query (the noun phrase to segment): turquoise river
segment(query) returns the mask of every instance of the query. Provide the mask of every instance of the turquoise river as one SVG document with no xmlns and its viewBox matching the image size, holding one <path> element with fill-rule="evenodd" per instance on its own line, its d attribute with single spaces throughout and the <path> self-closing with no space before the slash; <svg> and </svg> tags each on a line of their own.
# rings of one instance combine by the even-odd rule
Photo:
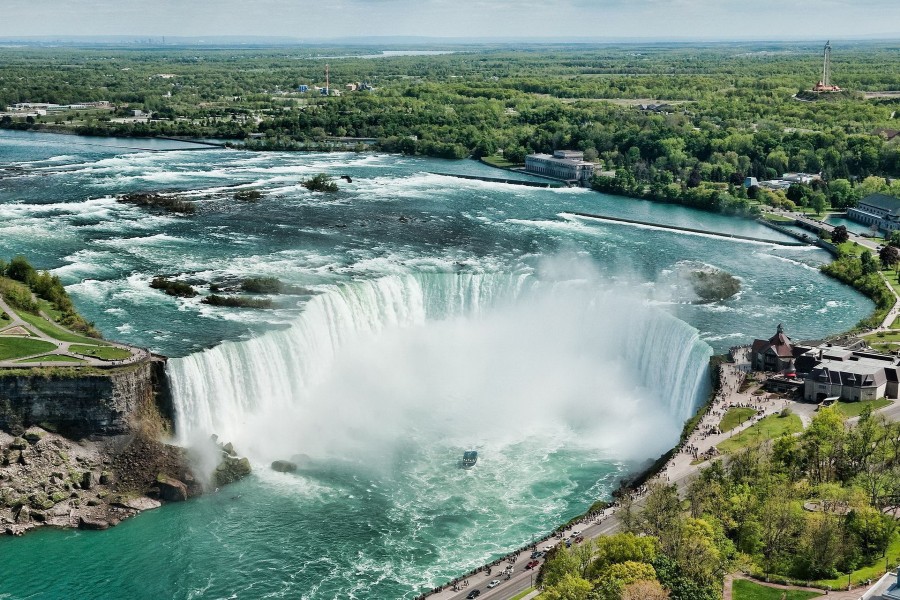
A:
<svg viewBox="0 0 900 600">
<path fill-rule="evenodd" d="M 474 161 L 445 161 L 380 154 L 252 153 L 156 140 L 114 140 L 0 131 L 0 258 L 20 254 L 62 278 L 78 307 L 105 335 L 168 355 L 178 441 L 187 444 L 215 433 L 252 459 L 254 474 L 236 485 L 191 501 L 148 512 L 105 532 L 42 530 L 0 541 L 0 599 L 407 599 L 545 533 L 609 494 L 624 474 L 676 444 L 682 424 L 707 391 L 710 354 L 770 333 L 780 321 L 796 339 L 813 339 L 846 330 L 873 310 L 870 301 L 817 271 L 830 258 L 824 251 L 576 218 L 577 211 L 777 240 L 786 239 L 754 222 L 574 189 L 542 189 L 459 179 L 432 173 L 506 176 Z M 233 286 L 251 276 L 276 276 L 291 288 L 268 310 L 221 308 L 170 297 L 148 287 L 158 274 L 179 278 L 208 294 L 210 285 Z M 692 271 L 714 267 L 740 278 L 742 291 L 724 302 L 698 304 L 687 278 Z M 118 194 L 136 191 L 179 191 L 198 208 L 190 217 L 153 212 L 115 201 Z M 350 177 L 335 194 L 311 193 L 300 182 L 319 172 Z M 275 459 L 293 459 L 303 466 L 296 474 L 273 473 L 267 466 Z M 477 448 L 479 464 L 469 471 L 456 468 L 461 453 Z M 237 201 L 238 190 L 259 190 L 259 202 Z"/>
</svg>

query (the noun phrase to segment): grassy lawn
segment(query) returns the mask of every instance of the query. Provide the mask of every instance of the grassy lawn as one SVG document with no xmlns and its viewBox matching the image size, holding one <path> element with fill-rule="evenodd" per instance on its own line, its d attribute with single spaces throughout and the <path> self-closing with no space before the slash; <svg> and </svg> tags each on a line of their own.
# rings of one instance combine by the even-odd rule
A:
<svg viewBox="0 0 900 600">
<path fill-rule="evenodd" d="M 37 301 L 40 308 L 43 312 L 50 316 L 53 320 L 58 322 L 62 318 L 62 314 L 49 302 L 45 300 L 38 298 Z"/>
<path fill-rule="evenodd" d="M 734 579 L 732 586 L 733 600 L 804 600 L 822 595 L 818 592 L 814 592 L 793 590 L 783 590 L 772 588 L 749 581 L 741 579 Z"/>
<path fill-rule="evenodd" d="M 896 292 L 900 295 L 900 279 L 898 279 L 897 272 L 892 269 L 887 270 L 882 270 L 881 272 L 884 277 L 894 290 Z M 895 324 L 900 322 L 900 318 L 895 320 Z"/>
<path fill-rule="evenodd" d="M 12 321 L 6 313 L 2 311 L 0 311 L 0 329 L 2 329 L 9 325 Z"/>
<path fill-rule="evenodd" d="M 839 250 L 843 253 L 854 255 L 859 255 L 868 248 L 851 241 L 848 241 L 838 245 Z"/>
<path fill-rule="evenodd" d="M 16 361 L 19 362 L 52 362 L 67 363 L 71 364 L 76 363 L 84 363 L 83 359 L 73 357 L 58 355 L 43 355 L 43 356 Z"/>
<path fill-rule="evenodd" d="M 104 360 L 121 360 L 131 357 L 131 352 L 123 349 L 109 346 L 102 346 L 72 345 L 69 350 L 74 353 L 97 358 Z"/>
<path fill-rule="evenodd" d="M 764 213 L 763 216 L 764 219 L 775 223 L 788 223 L 792 224 L 797 220 L 795 219 L 776 214 L 768 213 Z"/>
<path fill-rule="evenodd" d="M 798 433 L 803 429 L 801 419 L 796 415 L 792 414 L 786 417 L 781 417 L 777 415 L 771 415 L 731 438 L 722 442 L 717 446 L 721 452 L 731 453 L 779 437 L 784 434 Z"/>
<path fill-rule="evenodd" d="M 44 333 L 60 341 L 106 345 L 104 341 L 70 333 L 62 329 L 56 325 L 39 316 L 17 310 L 17 314 L 28 323 Z"/>
<path fill-rule="evenodd" d="M 25 357 L 48 352 L 57 348 L 54 344 L 44 341 L 30 338 L 2 337 L 0 340 L 0 360 L 6 360 Z"/>
<path fill-rule="evenodd" d="M 869 579 L 875 580 L 885 573 L 885 560 L 883 557 L 875 560 L 874 564 L 864 567 L 853 572 L 850 577 L 851 582 L 855 584 L 865 581 Z M 888 561 L 890 566 L 896 565 L 900 557 L 900 536 L 896 535 L 889 546 L 887 552 Z M 846 589 L 848 579 L 846 573 L 842 576 L 831 580 L 824 580 L 816 581 L 813 585 L 820 586 L 829 586 L 832 590 L 841 589 Z"/>
<path fill-rule="evenodd" d="M 860 415 L 863 409 L 867 406 L 871 406 L 873 411 L 882 408 L 891 404 L 892 402 L 885 398 L 878 398 L 880 399 L 873 400 L 850 402 L 838 401 L 834 406 L 847 418 L 855 417 Z"/>
<path fill-rule="evenodd" d="M 720 422 L 719 428 L 723 433 L 731 430 L 738 426 L 742 423 L 756 414 L 755 410 L 751 408 L 742 408 L 736 407 L 728 410 Z"/>
<path fill-rule="evenodd" d="M 512 597 L 510 600 L 520 600 L 526 596 L 530 593 L 534 591 L 535 588 L 531 587 L 527 588 L 527 589 Z"/>
<path fill-rule="evenodd" d="M 863 337 L 868 342 L 877 343 L 896 342 L 900 342 L 900 331 L 896 332 L 883 332 L 885 331 L 872 334 Z"/>
<path fill-rule="evenodd" d="M 897 317 L 893 323 L 891 325 L 892 328 L 900 328 L 900 317 Z"/>
<path fill-rule="evenodd" d="M 502 168 L 511 168 L 519 165 L 512 162 L 501 156 L 497 155 L 488 156 L 482 157 L 482 161 L 487 164 L 491 166 Z"/>
</svg>

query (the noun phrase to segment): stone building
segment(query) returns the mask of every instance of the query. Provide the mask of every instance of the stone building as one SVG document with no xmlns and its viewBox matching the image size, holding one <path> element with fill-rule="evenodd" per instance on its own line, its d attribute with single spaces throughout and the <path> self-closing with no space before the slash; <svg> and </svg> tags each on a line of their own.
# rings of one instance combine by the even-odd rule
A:
<svg viewBox="0 0 900 600">
<path fill-rule="evenodd" d="M 883 231 L 892 231 L 900 228 L 900 198 L 893 197 L 883 194 L 871 194 L 860 200 L 857 207 L 848 209 L 847 214 L 848 218 L 868 226 L 874 226 Z"/>
<path fill-rule="evenodd" d="M 589 186 L 594 173 L 594 164 L 584 160 L 582 151 L 556 150 L 552 156 L 547 154 L 532 154 L 527 156 L 525 162 L 527 172 L 562 180 L 584 186 Z"/>
</svg>

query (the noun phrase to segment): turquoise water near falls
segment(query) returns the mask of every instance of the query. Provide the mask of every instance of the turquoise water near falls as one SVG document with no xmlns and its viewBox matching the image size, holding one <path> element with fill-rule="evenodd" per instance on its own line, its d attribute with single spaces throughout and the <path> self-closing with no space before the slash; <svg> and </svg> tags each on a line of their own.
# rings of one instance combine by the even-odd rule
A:
<svg viewBox="0 0 900 600">
<path fill-rule="evenodd" d="M 816 338 L 848 329 L 873 310 L 869 300 L 817 272 L 830 257 L 824 252 L 579 219 L 572 212 L 594 213 L 779 240 L 780 234 L 749 221 L 574 189 L 540 189 L 449 178 L 431 172 L 507 177 L 477 162 L 349 153 L 253 153 L 225 150 L 188 151 L 178 142 L 102 139 L 0 132 L 0 257 L 22 254 L 62 278 L 80 310 L 108 336 L 167 354 L 182 442 L 216 432 L 250 457 L 256 471 L 250 478 L 206 497 L 152 511 L 105 532 L 39 531 L 0 541 L 0 598 L 408 598 L 523 544 L 580 512 L 613 489 L 624 473 L 675 444 L 683 421 L 706 391 L 708 355 L 771 333 L 780 321 L 795 339 Z M 245 276 L 277 276 L 297 293 L 273 296 L 272 311 L 216 308 L 153 291 L 148 284 L 157 274 L 178 277 L 206 293 L 210 282 L 231 285 Z M 736 298 L 697 305 L 684 273 L 711 266 L 739 276 L 743 288 Z M 193 217 L 154 213 L 115 202 L 115 195 L 132 191 L 178 191 L 198 204 Z M 352 176 L 336 195 L 311 194 L 299 183 L 317 172 Z M 303 464 L 297 475 L 273 473 L 267 463 L 285 457 Z M 455 467 L 464 449 L 479 450 L 478 466 L 466 472 Z M 235 201 L 237 189 L 258 189 L 264 196 L 258 204 Z"/>
</svg>

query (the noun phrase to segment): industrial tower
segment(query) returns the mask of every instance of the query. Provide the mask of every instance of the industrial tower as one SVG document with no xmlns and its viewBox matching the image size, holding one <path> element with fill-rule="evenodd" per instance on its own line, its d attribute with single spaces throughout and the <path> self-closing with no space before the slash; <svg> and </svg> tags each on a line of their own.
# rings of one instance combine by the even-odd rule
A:
<svg viewBox="0 0 900 600">
<path fill-rule="evenodd" d="M 841 91 L 840 87 L 831 84 L 831 53 L 832 49 L 829 39 L 824 48 L 824 61 L 822 74 L 822 78 L 813 89 L 813 91 L 820 92 L 836 92 Z"/>
</svg>

